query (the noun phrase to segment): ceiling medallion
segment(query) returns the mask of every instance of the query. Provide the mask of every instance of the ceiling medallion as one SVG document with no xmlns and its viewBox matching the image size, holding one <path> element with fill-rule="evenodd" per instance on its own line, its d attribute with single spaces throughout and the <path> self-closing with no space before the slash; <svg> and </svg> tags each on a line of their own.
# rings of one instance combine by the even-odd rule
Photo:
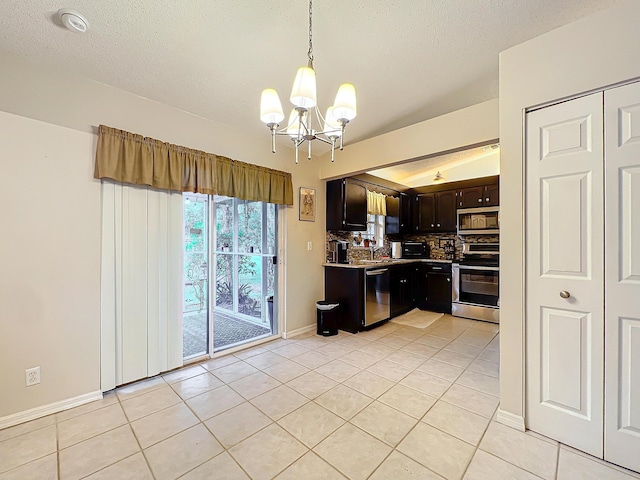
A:
<svg viewBox="0 0 640 480">
<path fill-rule="evenodd" d="M 312 21 L 312 0 L 309 0 L 309 35 L 308 66 L 299 68 L 296 75 L 290 97 L 290 101 L 294 106 L 290 114 L 287 126 L 279 130 L 280 122 L 285 118 L 277 90 L 270 88 L 263 90 L 261 97 L 260 119 L 269 127 L 272 137 L 272 153 L 276 152 L 276 135 L 288 135 L 294 143 L 296 164 L 299 158 L 299 148 L 305 141 L 309 142 L 307 159 L 311 160 L 311 140 L 318 140 L 331 145 L 331 161 L 334 161 L 335 142 L 339 139 L 339 149 L 343 150 L 343 137 L 346 124 L 357 116 L 355 87 L 350 82 L 340 85 L 333 105 L 328 108 L 323 118 L 317 106 L 316 95 L 316 78 L 313 66 Z M 312 121 L 314 112 L 318 126 L 322 125 L 322 131 L 315 130 Z"/>
</svg>

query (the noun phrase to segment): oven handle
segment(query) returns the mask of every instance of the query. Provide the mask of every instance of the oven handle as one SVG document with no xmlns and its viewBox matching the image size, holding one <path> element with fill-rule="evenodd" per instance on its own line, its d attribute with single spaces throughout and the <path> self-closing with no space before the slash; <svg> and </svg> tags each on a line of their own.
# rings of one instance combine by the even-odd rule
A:
<svg viewBox="0 0 640 480">
<path fill-rule="evenodd" d="M 371 276 L 380 275 L 388 271 L 388 269 L 381 269 L 377 270 L 366 270 L 365 272 L 366 276 Z"/>
<path fill-rule="evenodd" d="M 499 271 L 499 267 L 485 266 L 474 266 L 460 265 L 460 269 L 468 270 L 487 271 Z"/>
<path fill-rule="evenodd" d="M 452 302 L 455 303 L 459 302 L 459 264 L 452 264 Z"/>
</svg>

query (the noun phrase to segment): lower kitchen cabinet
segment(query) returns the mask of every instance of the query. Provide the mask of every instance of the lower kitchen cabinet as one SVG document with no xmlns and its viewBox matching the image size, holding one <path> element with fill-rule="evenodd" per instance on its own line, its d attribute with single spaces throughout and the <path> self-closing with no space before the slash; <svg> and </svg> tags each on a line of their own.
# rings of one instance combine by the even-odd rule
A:
<svg viewBox="0 0 640 480">
<path fill-rule="evenodd" d="M 412 263 L 394 264 L 380 264 L 366 268 L 356 268 L 344 266 L 328 266 L 324 268 L 325 276 L 325 300 L 334 303 L 340 303 L 338 329 L 352 333 L 356 333 L 367 328 L 365 327 L 367 292 L 366 284 L 367 272 L 389 271 L 387 295 L 381 294 L 379 301 L 388 307 L 388 318 L 380 318 L 379 322 L 401 315 L 417 307 L 421 309 L 447 313 L 451 313 L 452 292 L 451 287 L 451 263 L 426 263 L 417 261 Z"/>
<path fill-rule="evenodd" d="M 445 313 L 451 313 L 452 291 L 452 275 L 451 264 L 442 263 L 436 264 L 423 264 L 421 267 L 418 289 L 419 289 L 418 302 L 418 307 L 421 309 L 435 311 Z"/>
<path fill-rule="evenodd" d="M 390 267 L 390 312 L 392 318 L 412 310 L 416 304 L 416 298 L 418 274 L 420 269 L 420 264 L 416 263 L 417 264 L 397 265 Z"/>
<path fill-rule="evenodd" d="M 364 297 L 365 291 L 364 276 L 365 270 L 360 268 L 332 267 L 325 267 L 325 300 L 331 302 L 340 303 L 340 319 L 338 323 L 338 329 L 352 333 L 356 333 L 361 330 L 364 323 L 365 313 L 365 302 Z"/>
</svg>

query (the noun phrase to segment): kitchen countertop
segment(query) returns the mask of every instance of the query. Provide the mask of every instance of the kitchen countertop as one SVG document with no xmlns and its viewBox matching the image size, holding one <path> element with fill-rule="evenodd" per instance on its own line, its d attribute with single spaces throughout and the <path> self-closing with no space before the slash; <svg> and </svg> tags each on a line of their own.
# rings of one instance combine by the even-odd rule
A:
<svg viewBox="0 0 640 480">
<path fill-rule="evenodd" d="M 450 264 L 454 262 L 452 260 L 436 259 L 387 259 L 380 261 L 372 262 L 368 260 L 361 261 L 357 261 L 353 263 L 346 264 L 334 263 L 324 263 L 323 266 L 326 267 L 349 268 L 363 269 L 368 268 L 375 268 L 387 265 L 393 265 L 413 263 L 417 262 L 424 263 L 445 263 Z"/>
</svg>

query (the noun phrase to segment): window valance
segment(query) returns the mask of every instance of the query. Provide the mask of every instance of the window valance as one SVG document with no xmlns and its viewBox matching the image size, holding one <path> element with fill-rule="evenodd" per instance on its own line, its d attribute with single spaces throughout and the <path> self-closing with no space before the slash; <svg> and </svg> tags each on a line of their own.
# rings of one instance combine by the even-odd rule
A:
<svg viewBox="0 0 640 480">
<path fill-rule="evenodd" d="M 106 178 L 125 183 L 150 186 L 158 189 L 228 196 L 246 200 L 289 205 L 293 205 L 293 187 L 290 173 L 259 166 L 204 152 L 168 143 L 106 126 L 99 126 L 94 177 L 98 179 Z"/>
<path fill-rule="evenodd" d="M 367 210 L 369 214 L 382 215 L 386 215 L 386 198 L 384 194 L 374 192 L 370 190 L 367 190 Z"/>
</svg>

